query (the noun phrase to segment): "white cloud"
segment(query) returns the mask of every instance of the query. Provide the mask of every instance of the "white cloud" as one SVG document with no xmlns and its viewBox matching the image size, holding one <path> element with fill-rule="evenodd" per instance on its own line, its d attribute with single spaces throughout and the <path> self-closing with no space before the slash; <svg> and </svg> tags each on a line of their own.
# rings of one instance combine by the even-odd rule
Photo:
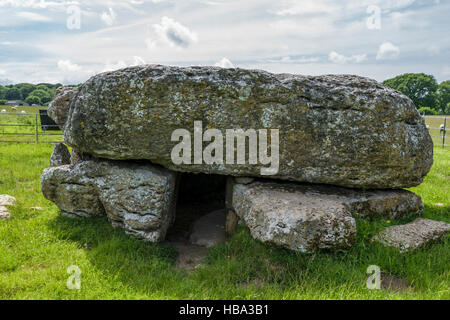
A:
<svg viewBox="0 0 450 320">
<path fill-rule="evenodd" d="M 39 22 L 48 22 L 52 20 L 48 17 L 37 13 L 24 11 L 21 11 L 16 14 L 17 17 L 32 21 Z"/>
<path fill-rule="evenodd" d="M 290 15 L 310 14 L 323 13 L 328 13 L 332 12 L 336 10 L 336 5 L 332 5 L 332 4 L 317 0 L 312 1 L 301 1 L 299 4 L 299 1 L 290 1 L 290 4 L 284 8 L 275 12 L 275 14 L 283 16 Z"/>
<path fill-rule="evenodd" d="M 109 26 L 112 26 L 115 22 L 116 18 L 116 14 L 112 8 L 110 6 L 109 11 L 109 13 L 105 12 L 104 11 L 101 15 L 101 19 Z"/>
<path fill-rule="evenodd" d="M 271 28 L 280 34 L 280 36 L 295 36 L 309 38 L 314 38 L 320 36 L 332 34 L 335 31 L 330 19 L 321 17 L 307 17 L 300 19 L 283 19 L 279 20 L 269 23 L 269 27 Z"/>
<path fill-rule="evenodd" d="M 363 62 L 367 60 L 367 56 L 366 54 L 362 54 L 349 56 L 345 56 L 336 52 L 337 51 L 333 51 L 331 52 L 330 52 L 328 57 L 329 61 L 333 62 L 334 63 L 342 64 L 351 62 L 352 63 L 359 63 Z"/>
<path fill-rule="evenodd" d="M 161 20 L 161 24 L 154 24 L 153 27 L 154 30 L 159 39 L 175 47 L 186 48 L 193 43 L 198 41 L 198 38 L 196 34 L 180 23 L 168 17 L 164 16 Z"/>
<path fill-rule="evenodd" d="M 107 62 L 102 71 L 103 72 L 110 71 L 114 71 L 119 69 L 126 68 L 128 65 L 122 60 L 120 60 L 115 63 Z"/>
<path fill-rule="evenodd" d="M 112 71 L 125 68 L 131 66 L 136 66 L 146 64 L 145 60 L 142 57 L 138 56 L 133 56 L 132 60 L 128 63 L 124 60 L 120 60 L 116 62 L 114 62 L 108 61 L 106 64 L 103 68 L 101 72 Z"/>
<path fill-rule="evenodd" d="M 101 72 L 112 71 L 125 68 L 128 67 L 138 66 L 144 64 L 146 64 L 145 60 L 138 56 L 133 56 L 133 59 L 127 63 L 125 60 L 120 60 L 116 62 L 114 62 L 108 61 L 104 66 Z"/>
<path fill-rule="evenodd" d="M 1 76 L 6 75 L 6 71 L 2 69 L 0 69 L 0 74 Z"/>
<path fill-rule="evenodd" d="M 44 8 L 51 7 L 64 6 L 67 2 L 72 5 L 73 1 L 58 1 L 60 2 L 41 0 L 2 0 L 0 3 L 0 7 L 10 6 L 13 7 L 37 8 Z"/>
<path fill-rule="evenodd" d="M 285 56 L 279 59 L 268 59 L 267 62 L 281 64 L 279 63 L 286 64 L 306 64 L 315 63 L 319 61 L 321 59 L 318 57 L 306 57 L 292 58 L 289 56 Z"/>
<path fill-rule="evenodd" d="M 399 47 L 396 46 L 390 42 L 385 42 L 380 45 L 376 58 L 378 60 L 391 60 L 396 59 L 399 57 L 400 51 Z"/>
<path fill-rule="evenodd" d="M 133 66 L 136 66 L 146 64 L 146 63 L 144 59 L 138 56 L 133 56 L 133 60 L 134 60 L 132 64 L 129 65 Z"/>
<path fill-rule="evenodd" d="M 152 50 L 156 48 L 156 41 L 154 39 L 148 38 L 146 40 L 145 38 L 146 47 L 150 50 Z"/>
<path fill-rule="evenodd" d="M 76 72 L 81 70 L 82 69 L 81 66 L 78 65 L 73 63 L 69 60 L 59 60 L 57 64 L 58 65 L 58 69 L 64 72 Z"/>
<path fill-rule="evenodd" d="M 224 57 L 219 61 L 220 62 L 215 63 L 215 67 L 216 66 L 223 68 L 234 68 L 234 66 L 230 60 Z"/>
<path fill-rule="evenodd" d="M 372 0 L 350 1 L 326 0 L 257 0 L 242 1 L 220 0 L 169 1 L 158 4 L 150 0 L 127 0 L 123 1 L 101 0 L 46 0 L 45 3 L 65 3 L 59 6 L 49 4 L 45 10 L 38 7 L 40 0 L 0 0 L 0 48 L 0 66 L 14 82 L 35 82 L 56 81 L 64 83 L 76 83 L 88 74 L 88 67 L 94 73 L 142 63 L 136 56 L 155 63 L 183 66 L 214 64 L 224 57 L 239 63 L 239 67 L 265 69 L 269 71 L 308 74 L 337 73 L 354 73 L 382 80 L 406 72 L 424 72 L 432 74 L 440 81 L 448 79 L 442 72 L 448 64 L 449 38 L 443 25 L 449 20 L 446 14 L 450 8 L 450 1 L 441 1 L 439 5 L 429 0 Z M 402 48 L 397 63 L 374 63 L 380 44 L 388 40 Z M 79 31 L 66 29 L 67 5 L 77 3 L 82 10 L 82 27 Z M 382 11 L 382 28 L 376 31 L 366 29 L 367 5 L 378 5 Z M 52 29 L 48 28 L 49 23 L 33 23 L 34 32 L 30 33 L 27 25 L 30 20 L 16 16 L 20 12 L 29 12 L 43 15 L 52 21 Z M 57 66 L 58 59 L 71 59 L 71 63 L 81 65 L 81 70 L 74 72 L 63 71 Z M 379 58 L 385 57 L 387 53 L 380 53 Z M 101 19 L 103 11 L 107 22 Z M 181 54 L 176 48 L 185 48 Z"/>
<path fill-rule="evenodd" d="M 3 41 L 4 42 L 0 42 L 1 45 L 10 46 L 14 45 L 19 44 L 19 42 Z"/>
</svg>

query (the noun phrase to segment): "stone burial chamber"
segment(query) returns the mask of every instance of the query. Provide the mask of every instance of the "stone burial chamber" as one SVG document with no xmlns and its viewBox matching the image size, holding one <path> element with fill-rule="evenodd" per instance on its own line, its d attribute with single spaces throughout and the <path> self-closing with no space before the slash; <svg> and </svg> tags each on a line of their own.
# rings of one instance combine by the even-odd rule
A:
<svg viewBox="0 0 450 320">
<path fill-rule="evenodd" d="M 321 249 L 349 248 L 354 243 L 356 232 L 355 216 L 395 218 L 421 214 L 423 207 L 420 197 L 401 188 L 416 186 L 422 182 L 433 164 L 433 144 L 422 118 L 409 98 L 371 79 L 349 75 L 308 76 L 271 73 L 259 70 L 229 69 L 214 67 L 171 67 L 159 65 L 144 65 L 96 75 L 78 87 L 60 87 L 47 112 L 63 130 L 65 144 L 73 148 L 71 155 L 63 144 L 55 146 L 50 168 L 44 170 L 41 179 L 43 195 L 55 203 L 65 215 L 83 217 L 105 215 L 114 225 L 143 240 L 153 242 L 163 241 L 176 218 L 177 199 L 185 198 L 189 188 L 179 188 L 180 181 L 186 173 L 194 183 L 190 190 L 202 184 L 203 190 L 222 190 L 224 201 L 223 208 L 189 229 L 208 231 L 207 221 L 216 224 L 223 220 L 223 230 L 232 233 L 240 219 L 249 229 L 252 236 L 260 241 L 303 252 Z M 218 176 L 228 181 L 223 190 L 209 185 Z M 212 176 L 206 182 L 195 184 L 196 177 Z M 199 243 L 212 243 L 198 239 L 197 234 L 192 237 Z"/>
</svg>

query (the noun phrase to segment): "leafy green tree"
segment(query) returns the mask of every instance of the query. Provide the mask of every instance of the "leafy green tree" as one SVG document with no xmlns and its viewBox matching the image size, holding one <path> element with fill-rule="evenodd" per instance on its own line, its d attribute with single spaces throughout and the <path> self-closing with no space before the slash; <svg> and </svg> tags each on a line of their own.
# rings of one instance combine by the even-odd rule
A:
<svg viewBox="0 0 450 320">
<path fill-rule="evenodd" d="M 42 105 L 41 100 L 39 97 L 33 95 L 29 95 L 25 100 L 25 102 L 29 104 L 30 105 L 36 104 L 37 105 Z"/>
<path fill-rule="evenodd" d="M 39 85 L 35 86 L 35 90 L 41 90 L 49 92 L 52 87 L 50 85 L 44 84 L 37 84 Z"/>
<path fill-rule="evenodd" d="M 448 103 L 447 103 L 446 107 L 443 113 L 446 115 L 450 115 L 450 102 Z"/>
<path fill-rule="evenodd" d="M 5 87 L 1 86 L 0 87 L 0 99 L 5 99 L 6 90 L 7 92 L 9 89 Z"/>
<path fill-rule="evenodd" d="M 0 99 L 0 105 L 4 105 L 8 102 L 7 101 L 6 99 Z"/>
<path fill-rule="evenodd" d="M 407 96 L 415 103 L 416 107 L 425 106 L 429 107 L 432 109 L 437 109 L 437 105 L 436 92 L 438 85 L 435 79 L 432 75 L 428 75 L 423 73 L 407 73 L 384 81 L 383 84 L 388 86 L 396 90 L 401 92 Z"/>
<path fill-rule="evenodd" d="M 450 79 L 439 84 L 436 94 L 438 104 L 438 108 L 441 114 L 449 114 L 448 106 L 450 102 Z"/>
<path fill-rule="evenodd" d="M 35 86 L 34 85 L 25 83 L 26 84 L 21 84 L 19 89 L 21 93 L 23 99 L 26 99 L 28 97 L 31 92 L 35 90 Z"/>
<path fill-rule="evenodd" d="M 21 100 L 22 98 L 22 96 L 18 88 L 13 87 L 6 91 L 5 98 L 8 100 Z"/>
<path fill-rule="evenodd" d="M 42 105 L 43 104 L 44 104 L 51 101 L 52 99 L 52 98 L 51 94 L 47 91 L 40 89 L 36 89 L 30 93 L 30 96 L 34 96 L 39 98 Z"/>
<path fill-rule="evenodd" d="M 422 116 L 422 114 L 429 115 L 436 115 L 440 113 L 436 110 L 432 109 L 428 107 L 420 107 L 418 110 L 418 111 Z"/>
</svg>

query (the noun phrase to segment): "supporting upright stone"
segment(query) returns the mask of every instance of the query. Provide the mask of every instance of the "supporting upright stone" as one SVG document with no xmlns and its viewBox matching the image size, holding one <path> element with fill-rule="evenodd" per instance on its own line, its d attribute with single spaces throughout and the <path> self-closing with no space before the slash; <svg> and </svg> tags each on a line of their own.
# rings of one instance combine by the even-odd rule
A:
<svg viewBox="0 0 450 320">
<path fill-rule="evenodd" d="M 235 232 L 238 226 L 239 220 L 240 220 L 238 215 L 232 210 L 228 210 L 228 212 L 226 218 L 226 231 L 229 236 L 232 236 Z"/>
<path fill-rule="evenodd" d="M 302 252 L 308 252 L 319 249 L 349 248 L 353 243 L 356 236 L 356 224 L 353 216 L 376 216 L 395 217 L 420 214 L 423 207 L 420 197 L 410 192 L 401 190 L 395 191 L 360 191 L 343 188 L 319 185 L 265 182 L 255 182 L 248 185 L 238 184 L 233 185 L 233 208 L 239 217 L 243 219 L 255 239 Z M 405 198 L 412 198 L 407 201 L 405 203 Z"/>
<path fill-rule="evenodd" d="M 44 170 L 41 179 L 42 190 L 45 197 L 57 204 L 63 214 L 71 216 L 89 216 L 106 214 L 114 226 L 123 228 L 126 232 L 146 241 L 155 242 L 163 240 L 168 228 L 174 222 L 175 208 L 176 173 L 147 164 L 143 165 L 129 162 L 106 161 L 95 160 L 97 161 L 84 161 L 71 165 L 55 167 Z"/>
<path fill-rule="evenodd" d="M 68 149 L 64 144 L 60 143 L 54 145 L 53 151 L 51 155 L 50 162 L 50 167 L 55 167 L 70 164 L 71 162 L 71 157 L 70 153 Z"/>
</svg>

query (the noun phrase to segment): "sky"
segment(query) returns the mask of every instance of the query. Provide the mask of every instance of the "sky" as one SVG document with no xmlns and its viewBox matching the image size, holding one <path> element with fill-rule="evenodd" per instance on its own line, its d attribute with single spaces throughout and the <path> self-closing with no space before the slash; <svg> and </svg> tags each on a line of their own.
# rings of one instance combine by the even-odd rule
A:
<svg viewBox="0 0 450 320">
<path fill-rule="evenodd" d="M 190 0 L 179 1 L 165 0 L 127 0 L 119 1 L 97 0 L 60 1 L 54 0 L 0 0 L 0 84 L 25 82 L 36 83 L 48 82 L 52 83 L 77 84 L 98 73 L 146 63 L 183 66 L 198 65 L 212 65 L 253 69 L 262 69 L 276 73 L 291 73 L 312 75 L 327 74 L 356 74 L 382 81 L 400 74 L 421 72 L 434 75 L 438 82 L 450 79 L 450 0 L 361 0 L 357 1 L 327 0 Z"/>
</svg>

